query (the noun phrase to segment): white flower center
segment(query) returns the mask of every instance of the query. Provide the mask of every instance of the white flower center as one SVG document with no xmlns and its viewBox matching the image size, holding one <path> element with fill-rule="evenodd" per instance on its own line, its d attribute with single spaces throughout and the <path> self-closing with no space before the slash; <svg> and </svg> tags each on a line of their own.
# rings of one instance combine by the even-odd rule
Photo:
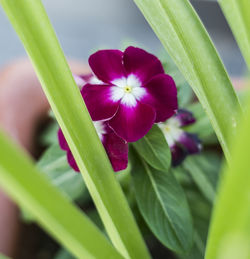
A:
<svg viewBox="0 0 250 259">
<path fill-rule="evenodd" d="M 128 78 L 122 77 L 124 78 L 116 79 L 111 83 L 115 85 L 111 88 L 111 99 L 116 102 L 119 101 L 129 107 L 133 107 L 136 106 L 137 101 L 139 101 L 146 93 L 146 89 L 142 87 L 140 80 L 134 75 L 132 74 L 127 77 Z"/>
<path fill-rule="evenodd" d="M 170 148 L 178 141 L 183 133 L 183 130 L 179 128 L 179 121 L 174 118 L 170 118 L 167 122 L 163 123 L 159 123 L 158 125 L 161 129 L 165 137 Z"/>
</svg>

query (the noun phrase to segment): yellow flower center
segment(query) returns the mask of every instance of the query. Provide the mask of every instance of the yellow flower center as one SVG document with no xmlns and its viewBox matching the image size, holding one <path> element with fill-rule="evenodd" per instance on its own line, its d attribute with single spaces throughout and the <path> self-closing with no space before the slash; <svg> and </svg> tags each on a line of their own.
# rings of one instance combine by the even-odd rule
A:
<svg viewBox="0 0 250 259">
<path fill-rule="evenodd" d="M 168 126 L 166 126 L 165 129 L 166 132 L 170 132 L 171 130 L 172 129 Z"/>
<path fill-rule="evenodd" d="M 127 86 L 124 87 L 125 94 L 126 93 L 131 93 L 132 89 L 132 87 L 131 87 L 127 85 Z"/>
</svg>

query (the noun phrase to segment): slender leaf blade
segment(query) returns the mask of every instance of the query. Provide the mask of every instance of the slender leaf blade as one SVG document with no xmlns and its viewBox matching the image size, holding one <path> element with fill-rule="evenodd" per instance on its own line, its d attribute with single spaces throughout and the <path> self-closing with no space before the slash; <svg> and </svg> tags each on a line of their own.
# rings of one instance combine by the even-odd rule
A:
<svg viewBox="0 0 250 259">
<path fill-rule="evenodd" d="M 227 20 L 239 45 L 239 46 L 248 66 L 248 67 L 250 71 L 250 10 L 249 6 L 250 6 L 249 0 L 220 0 L 218 1 Z"/>
<path fill-rule="evenodd" d="M 232 146 L 232 159 L 227 167 L 223 171 L 223 176 L 221 180 L 213 214 L 209 234 L 208 242 L 206 252 L 206 259 L 219 259 L 224 258 L 231 259 L 235 258 L 248 259 L 250 258 L 250 204 L 249 200 L 250 194 L 250 179 L 249 154 L 250 140 L 249 136 L 250 128 L 250 99 L 238 131 L 237 137 L 235 137 Z"/>
<path fill-rule="evenodd" d="M 150 166 L 142 160 L 133 152 L 132 179 L 136 198 L 139 209 L 150 229 L 155 235 L 165 246 L 174 251 L 183 253 L 190 249 L 193 241 L 193 230 L 192 219 L 184 192 L 175 178 L 172 172 L 168 173 L 162 172 Z"/>
<path fill-rule="evenodd" d="M 197 15 L 188 0 L 133 0 L 137 5 L 155 32 L 158 37 L 181 71 L 196 94 L 211 121 L 224 152 L 225 156 L 230 159 L 229 144 L 231 136 L 235 134 L 239 116 L 241 112 L 240 104 L 233 88 L 231 82 L 219 57 L 206 31 Z"/>
<path fill-rule="evenodd" d="M 123 193 L 115 178 L 114 173 L 103 146 L 100 141 L 82 98 L 79 90 L 75 83 L 60 46 L 43 6 L 40 0 L 33 1 L 27 0 L 0 0 L 1 4 L 22 42 L 31 60 L 48 100 L 62 130 L 79 167 L 85 182 L 112 242 L 115 246 L 122 254 L 125 258 L 149 258 L 149 254 Z"/>
</svg>

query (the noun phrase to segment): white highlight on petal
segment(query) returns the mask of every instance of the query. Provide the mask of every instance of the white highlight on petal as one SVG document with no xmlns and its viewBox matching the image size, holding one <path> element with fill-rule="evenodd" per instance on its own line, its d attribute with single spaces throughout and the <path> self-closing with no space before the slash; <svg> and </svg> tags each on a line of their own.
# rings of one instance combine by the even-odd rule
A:
<svg viewBox="0 0 250 259">
<path fill-rule="evenodd" d="M 142 84 L 138 77 L 133 74 L 130 74 L 127 78 L 127 82 L 126 82 L 128 86 L 133 87 L 131 88 L 137 87 L 141 87 L 142 85 Z"/>
<path fill-rule="evenodd" d="M 121 77 L 123 78 L 116 79 L 111 82 L 113 85 L 123 88 L 124 87 L 127 85 L 127 79 L 125 77 Z"/>
<path fill-rule="evenodd" d="M 115 102 L 116 102 L 122 99 L 125 94 L 124 90 L 123 89 L 123 88 L 118 87 L 114 86 L 112 87 L 111 88 L 111 100 Z"/>
<path fill-rule="evenodd" d="M 137 103 L 135 96 L 131 93 L 128 93 L 124 94 L 124 95 L 122 99 L 121 98 L 121 103 L 129 107 L 135 107 Z"/>
<path fill-rule="evenodd" d="M 94 76 L 92 76 L 89 81 L 90 84 L 105 84 L 103 82 L 96 77 Z"/>
<path fill-rule="evenodd" d="M 142 87 L 134 87 L 133 89 L 132 87 L 132 92 L 131 92 L 134 96 L 136 99 L 137 100 L 141 100 L 141 99 L 146 93 L 146 89 Z"/>
<path fill-rule="evenodd" d="M 137 76 L 133 74 L 130 74 L 127 78 L 123 77 L 118 79 L 113 80 L 111 83 L 115 85 L 111 88 L 111 100 L 116 101 L 114 102 L 119 101 L 121 100 L 121 104 L 123 104 L 129 107 L 133 107 L 136 106 L 137 101 L 141 100 L 143 96 L 147 93 L 145 88 L 141 86 L 141 82 Z"/>
<path fill-rule="evenodd" d="M 99 137 L 102 142 L 103 139 L 103 135 L 106 134 L 105 125 L 103 121 L 94 121 L 93 123 Z"/>
<path fill-rule="evenodd" d="M 86 84 L 85 80 L 78 76 L 73 74 L 73 75 L 75 82 L 79 88 L 81 88 Z"/>
</svg>

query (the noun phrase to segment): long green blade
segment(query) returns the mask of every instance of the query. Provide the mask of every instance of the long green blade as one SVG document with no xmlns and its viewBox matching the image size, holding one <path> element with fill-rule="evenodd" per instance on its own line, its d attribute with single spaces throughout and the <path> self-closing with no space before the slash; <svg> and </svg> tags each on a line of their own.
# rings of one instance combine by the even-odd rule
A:
<svg viewBox="0 0 250 259">
<path fill-rule="evenodd" d="M 149 258 L 147 250 L 129 207 L 120 187 L 115 178 L 112 168 L 102 145 L 93 126 L 89 115 L 68 66 L 55 34 L 40 0 L 0 0 L 0 2 L 23 44 L 31 59 L 43 88 L 52 108 L 61 127 L 72 151 L 88 188 L 106 228 L 111 240 L 124 257 L 129 258 Z"/>
<path fill-rule="evenodd" d="M 221 61 L 206 31 L 197 15 L 188 0 L 134 0 L 155 32 L 158 37 L 177 65 L 189 83 L 192 87 L 208 115 L 214 128 L 225 154 L 228 159 L 230 158 L 229 149 L 229 142 L 232 135 L 235 135 L 240 109 L 239 103 L 229 78 Z"/>
<path fill-rule="evenodd" d="M 249 69 L 250 69 L 250 4 L 249 0 L 219 0 L 219 3 L 228 22 L 238 43 L 242 53 L 245 59 Z"/>
<path fill-rule="evenodd" d="M 206 255 L 206 259 L 232 259 L 234 258 L 249 259 L 250 257 L 250 204 L 249 200 L 250 194 L 250 178 L 249 155 L 250 139 L 249 135 L 250 129 L 250 105 L 248 105 L 247 111 L 240 125 L 238 133 L 232 146 L 232 159 L 228 167 L 224 171 L 219 190 L 219 192 L 213 214 L 207 248 Z"/>
<path fill-rule="evenodd" d="M 0 133 L 0 184 L 18 203 L 24 207 L 35 216 L 40 224 L 45 228 L 60 242 L 66 247 L 78 258 L 123 258 L 112 246 L 105 237 L 82 212 L 75 207 L 50 184 L 35 168 L 27 157 Z"/>
</svg>

